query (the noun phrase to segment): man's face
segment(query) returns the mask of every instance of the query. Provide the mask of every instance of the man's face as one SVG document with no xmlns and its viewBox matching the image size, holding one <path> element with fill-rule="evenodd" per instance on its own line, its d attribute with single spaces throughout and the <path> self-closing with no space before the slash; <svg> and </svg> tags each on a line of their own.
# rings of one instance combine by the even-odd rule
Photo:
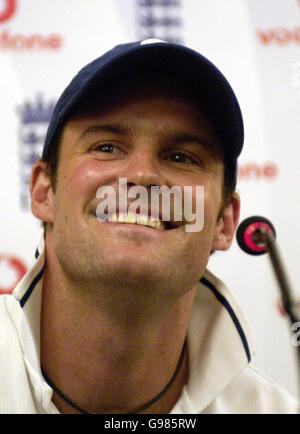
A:
<svg viewBox="0 0 300 434">
<path fill-rule="evenodd" d="M 53 250 L 62 268 L 68 276 L 78 281 L 105 282 L 109 285 L 124 285 L 141 288 L 158 286 L 164 290 L 184 292 L 192 288 L 204 273 L 211 250 L 215 248 L 214 244 L 219 228 L 217 218 L 222 202 L 222 186 L 224 169 L 222 159 L 218 151 L 218 138 L 210 119 L 187 98 L 154 89 L 130 92 L 124 97 L 99 106 L 98 110 L 75 116 L 66 124 L 62 135 L 57 180 L 46 237 L 46 245 Z M 96 198 L 97 189 L 102 186 L 111 186 L 116 190 L 118 199 L 119 178 L 126 178 L 129 186 L 167 186 L 192 187 L 194 192 L 196 186 L 204 186 L 204 228 L 199 232 L 186 232 L 183 223 L 171 229 L 160 230 L 141 225 L 112 222 L 100 222 L 95 213 L 100 200 Z"/>
</svg>

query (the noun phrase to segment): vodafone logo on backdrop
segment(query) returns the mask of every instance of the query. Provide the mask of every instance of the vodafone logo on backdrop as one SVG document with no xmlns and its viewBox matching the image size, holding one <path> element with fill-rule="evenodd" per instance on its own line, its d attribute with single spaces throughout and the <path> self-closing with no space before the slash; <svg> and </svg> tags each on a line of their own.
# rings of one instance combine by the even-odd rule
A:
<svg viewBox="0 0 300 434">
<path fill-rule="evenodd" d="M 275 28 L 257 29 L 257 35 L 259 40 L 262 45 L 267 46 L 276 46 L 283 47 L 292 44 L 300 44 L 300 25 L 293 28 L 288 27 L 283 25 Z M 297 0 L 297 3 L 300 9 L 300 0 Z"/>
<path fill-rule="evenodd" d="M 52 51 L 56 51 L 62 47 L 63 41 L 62 37 L 58 34 L 43 35 L 39 33 L 35 33 L 30 35 L 26 35 L 18 33 L 16 34 L 5 28 L 0 34 L 0 50 L 5 51 L 9 50 L 17 52 L 30 51 L 40 51 L 45 50 Z"/>
<path fill-rule="evenodd" d="M 26 273 L 27 269 L 24 263 L 17 257 L 13 255 L 7 254 L 0 254 L 0 294 L 11 293 L 15 287 L 22 278 Z"/>
<path fill-rule="evenodd" d="M 271 161 L 262 163 L 254 162 L 248 162 L 239 164 L 238 173 L 238 181 L 266 181 L 270 182 L 274 181 L 278 178 L 279 174 L 279 166 L 274 162 Z"/>
<path fill-rule="evenodd" d="M 7 28 L 1 29 L 2 25 L 8 24 L 10 19 L 15 16 L 18 11 L 18 0 L 0 0 L 0 51 L 8 51 L 22 52 L 27 51 L 31 52 L 42 51 L 57 51 L 63 46 L 63 39 L 61 35 L 56 33 L 52 33 L 48 35 L 44 35 L 33 30 L 33 34 L 23 34 L 17 31 L 17 32 Z"/>
<path fill-rule="evenodd" d="M 2 23 L 10 19 L 14 14 L 16 10 L 16 0 L 0 0 L 0 23 Z"/>
<path fill-rule="evenodd" d="M 300 26 L 295 28 L 290 29 L 283 27 L 276 28 L 270 29 L 258 29 L 257 32 L 259 40 L 263 45 L 268 46 L 273 45 L 282 46 L 286 46 L 292 43 L 300 44 Z"/>
</svg>

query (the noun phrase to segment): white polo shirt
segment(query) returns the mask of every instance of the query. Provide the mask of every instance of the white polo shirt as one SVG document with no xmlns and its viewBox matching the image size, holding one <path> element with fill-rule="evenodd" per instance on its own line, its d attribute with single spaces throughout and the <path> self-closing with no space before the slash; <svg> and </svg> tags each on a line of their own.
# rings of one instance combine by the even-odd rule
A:
<svg viewBox="0 0 300 434">
<path fill-rule="evenodd" d="M 207 270 L 199 285 L 192 310 L 188 332 L 189 370 L 189 379 L 171 413 L 176 414 L 221 413 L 297 413 L 297 403 L 293 397 L 249 366 L 252 351 L 247 328 L 244 318 L 225 285 Z M 53 391 L 43 378 L 40 365 L 40 321 L 44 258 L 44 251 L 42 250 L 33 268 L 27 273 L 11 295 L 0 295 L 0 414 L 55 414 L 60 413 L 51 400 Z"/>
</svg>

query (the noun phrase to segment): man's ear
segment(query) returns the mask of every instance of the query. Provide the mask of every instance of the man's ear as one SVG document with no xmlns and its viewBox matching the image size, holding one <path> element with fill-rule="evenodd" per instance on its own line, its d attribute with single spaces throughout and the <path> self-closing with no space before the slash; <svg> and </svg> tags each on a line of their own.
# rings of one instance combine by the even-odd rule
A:
<svg viewBox="0 0 300 434">
<path fill-rule="evenodd" d="M 49 174 L 46 163 L 41 160 L 37 160 L 34 164 L 32 169 L 30 186 L 31 202 L 31 207 L 33 215 L 44 222 L 49 223 L 53 222 L 53 207 L 54 197 L 51 180 Z"/>
<path fill-rule="evenodd" d="M 239 221 L 240 211 L 240 198 L 238 193 L 234 193 L 231 202 L 223 209 L 216 226 L 214 240 L 213 238 L 212 250 L 227 250 L 230 246 L 232 242 Z"/>
</svg>

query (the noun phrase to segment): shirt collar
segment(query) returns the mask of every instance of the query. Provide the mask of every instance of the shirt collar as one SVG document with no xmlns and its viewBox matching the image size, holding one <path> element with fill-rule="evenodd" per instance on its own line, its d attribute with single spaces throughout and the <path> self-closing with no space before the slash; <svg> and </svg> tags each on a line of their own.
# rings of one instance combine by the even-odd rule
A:
<svg viewBox="0 0 300 434">
<path fill-rule="evenodd" d="M 217 277 L 207 270 L 199 283 L 192 309 L 191 317 L 188 330 L 189 372 L 189 380 L 180 398 L 173 408 L 171 413 L 200 413 L 212 402 L 241 371 L 250 361 L 252 354 L 252 344 L 250 339 L 247 325 L 244 317 L 228 289 Z M 41 299 L 45 258 L 43 240 L 37 251 L 37 259 L 33 267 L 28 272 L 14 290 L 13 295 L 23 315 L 18 315 L 17 326 L 24 355 L 24 358 L 37 400 L 50 411 L 55 412 L 55 406 L 51 403 L 52 391 L 43 378 L 40 366 L 40 331 Z"/>
<path fill-rule="evenodd" d="M 229 291 L 222 281 L 207 270 L 198 285 L 198 289 L 194 300 L 188 332 L 189 364 L 189 380 L 180 399 L 171 412 L 198 413 L 204 410 L 249 363 L 253 354 L 249 331 L 243 315 Z"/>
<path fill-rule="evenodd" d="M 41 299 L 43 283 L 43 274 L 45 259 L 44 244 L 43 239 L 36 251 L 36 261 L 33 266 L 22 279 L 13 292 L 14 300 L 17 302 L 22 315 L 18 315 L 19 319 L 16 321 L 16 315 L 11 315 L 15 318 L 15 322 L 23 352 L 25 365 L 29 376 L 37 405 L 37 407 L 42 407 L 41 412 L 52 413 L 59 413 L 51 400 L 53 391 L 45 381 L 41 371 L 40 358 L 40 327 L 41 305 Z"/>
</svg>

